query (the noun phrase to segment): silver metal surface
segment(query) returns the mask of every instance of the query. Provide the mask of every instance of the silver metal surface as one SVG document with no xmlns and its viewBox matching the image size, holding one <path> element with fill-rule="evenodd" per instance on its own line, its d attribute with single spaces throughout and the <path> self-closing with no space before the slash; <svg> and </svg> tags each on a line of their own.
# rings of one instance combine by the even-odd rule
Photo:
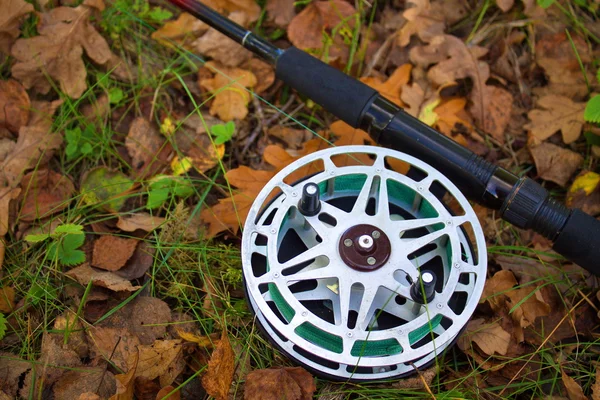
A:
<svg viewBox="0 0 600 400">
<path fill-rule="evenodd" d="M 373 239 L 371 236 L 367 235 L 363 235 L 359 237 L 358 242 L 359 246 L 364 249 L 370 249 L 373 245 Z"/>
<path fill-rule="evenodd" d="M 242 240 L 242 257 L 244 277 L 252 309 L 272 340 L 296 360 L 331 376 L 358 379 L 379 379 L 406 373 L 429 362 L 452 342 L 468 321 L 476 306 L 482 292 L 486 274 L 487 261 L 484 235 L 476 216 L 467 200 L 447 178 L 421 161 L 405 154 L 378 147 L 364 146 L 343 146 L 316 152 L 296 161 L 278 173 L 259 193 L 247 217 Z M 391 239 L 391 256 L 384 266 L 374 271 L 364 272 L 348 268 L 338 254 L 338 244 L 343 232 L 358 224 L 375 225 Z M 434 259 L 440 259 L 443 275 L 436 274 L 442 289 L 437 291 L 432 304 L 418 305 L 411 300 L 410 285 L 419 279 L 419 268 Z M 297 198 L 292 195 L 309 182 L 323 184 L 320 213 L 310 218 L 296 212 Z M 354 193 L 356 200 L 351 210 L 346 211 L 334 205 L 336 197 L 335 178 L 349 176 L 365 176 L 364 183 Z M 373 356 L 351 354 L 356 342 L 395 340 L 403 350 L 396 354 Z M 305 322 L 340 339 L 342 346 L 341 352 L 331 351 L 299 334 L 298 328 Z M 308 250 L 282 263 L 277 256 L 284 237 L 293 230 Z M 272 290 L 265 290 L 266 285 L 277 288 L 281 296 L 294 311 L 291 321 L 282 321 L 269 304 L 274 301 Z M 400 160 L 426 173 L 425 178 L 416 181 L 389 168 L 385 158 Z M 411 343 L 410 336 L 433 321 L 439 314 L 448 322 L 434 326 L 435 338 L 423 344 Z M 295 186 L 286 183 L 289 175 L 316 162 L 322 163 L 323 169 Z M 444 187 L 462 210 L 454 215 L 430 190 L 434 182 Z M 393 181 L 415 193 L 412 204 L 401 204 L 391 197 L 389 187 Z M 330 305 L 333 315 L 332 323 L 315 314 L 305 304 L 317 300 Z M 372 160 L 372 165 L 335 166 L 335 157 L 358 157 L 367 153 Z M 405 322 L 396 326 L 380 328 L 378 318 L 381 311 Z M 453 309 L 451 299 L 459 293 L 466 297 L 466 304 L 458 315 Z M 419 217 L 419 209 L 425 199 L 438 216 L 426 218 Z M 293 292 L 289 286 L 306 281 L 316 281 L 316 287 L 305 291 Z M 253 263 L 253 254 L 266 257 L 267 271 L 261 274 Z M 414 219 L 390 211 L 392 205 L 413 214 Z M 336 363 L 337 367 L 327 365 L 309 354 Z M 464 226 L 469 227 L 473 242 L 473 253 Z M 371 199 L 375 200 L 374 212 L 366 212 Z M 427 232 L 416 237 L 408 235 L 416 229 Z M 276 188 L 282 193 L 271 201 L 270 194 Z M 364 235 L 372 241 L 380 235 Z M 350 324 L 349 315 L 354 315 L 355 322 Z M 328 219 L 320 218 L 323 213 L 334 220 Z"/>
</svg>

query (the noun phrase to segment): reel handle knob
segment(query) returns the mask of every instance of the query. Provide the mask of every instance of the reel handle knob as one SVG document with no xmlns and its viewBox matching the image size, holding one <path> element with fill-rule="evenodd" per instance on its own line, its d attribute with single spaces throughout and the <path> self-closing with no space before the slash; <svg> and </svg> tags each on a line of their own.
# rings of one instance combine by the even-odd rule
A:
<svg viewBox="0 0 600 400">
<path fill-rule="evenodd" d="M 298 211 L 305 216 L 313 216 L 317 215 L 320 211 L 321 207 L 320 197 L 320 193 L 318 185 L 314 183 L 307 183 L 303 188 L 302 192 L 302 196 L 298 204 Z"/>
<path fill-rule="evenodd" d="M 421 304 L 430 303 L 433 299 L 435 295 L 435 289 L 437 278 L 435 274 L 431 271 L 427 270 L 422 272 L 418 280 L 411 285 L 410 292 L 412 298 L 416 303 Z"/>
</svg>

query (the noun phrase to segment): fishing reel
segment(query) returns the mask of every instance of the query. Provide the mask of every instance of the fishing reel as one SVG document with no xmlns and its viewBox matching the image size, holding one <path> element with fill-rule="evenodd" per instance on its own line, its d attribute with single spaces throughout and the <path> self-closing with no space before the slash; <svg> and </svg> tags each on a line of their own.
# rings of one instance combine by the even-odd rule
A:
<svg viewBox="0 0 600 400">
<path fill-rule="evenodd" d="M 369 381 L 404 376 L 430 364 L 452 344 L 466 325 L 480 298 L 485 282 L 487 262 L 485 240 L 481 226 L 468 201 L 452 182 L 440 172 L 414 157 L 385 148 L 369 146 L 346 146 L 331 148 L 305 156 L 280 171 L 262 190 L 252 205 L 245 224 L 242 246 L 243 273 L 248 300 L 259 324 L 272 342 L 289 357 L 320 376 L 335 380 Z M 395 171 L 392 166 L 411 166 L 406 174 Z"/>
</svg>

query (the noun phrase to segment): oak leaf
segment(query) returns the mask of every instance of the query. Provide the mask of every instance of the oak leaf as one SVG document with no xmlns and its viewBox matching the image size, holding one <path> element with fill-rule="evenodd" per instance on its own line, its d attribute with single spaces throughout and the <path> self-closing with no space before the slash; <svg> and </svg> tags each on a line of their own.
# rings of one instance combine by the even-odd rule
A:
<svg viewBox="0 0 600 400">
<path fill-rule="evenodd" d="M 213 28 L 210 28 L 206 33 L 192 43 L 193 48 L 199 53 L 214 60 L 227 67 L 236 67 L 248 60 L 252 57 L 252 53 L 234 41 Z M 241 26 L 248 26 L 249 22 L 248 16 L 244 12 L 236 11 L 229 14 L 229 19 Z"/>
<path fill-rule="evenodd" d="M 342 0 L 329 0 L 327 1 L 313 1 L 297 15 L 293 18 L 288 27 L 287 35 L 293 45 L 303 50 L 316 53 L 328 62 L 339 60 L 342 65 L 348 61 L 350 45 L 344 39 L 344 32 L 351 34 L 355 25 L 357 12 L 351 4 Z M 334 28 L 337 32 L 334 36 L 331 32 Z"/>
<path fill-rule="evenodd" d="M 469 321 L 465 331 L 459 336 L 458 343 L 459 347 L 463 350 L 467 349 L 471 347 L 471 342 L 475 343 L 480 348 L 482 352 L 490 356 L 495 354 L 506 355 L 509 349 L 511 334 L 505 331 L 498 322 L 486 322 L 484 319 L 480 318 Z"/>
<path fill-rule="evenodd" d="M 109 271 L 116 271 L 125 266 L 126 262 L 133 254 L 138 243 L 138 239 L 117 237 L 115 236 L 106 235 L 98 239 L 94 242 L 92 266 Z"/>
<path fill-rule="evenodd" d="M 511 308 L 513 320 L 518 323 L 523 328 L 527 327 L 533 324 L 536 318 L 546 316 L 550 313 L 550 307 L 545 301 L 541 291 L 535 286 L 529 286 L 508 291 L 506 295 L 510 300 L 509 305 Z"/>
<path fill-rule="evenodd" d="M 0 16 L 0 52 L 9 55 L 11 46 L 20 34 L 20 23 L 25 15 L 34 11 L 33 5 L 21 0 L 4 0 L 2 4 L 2 12 Z"/>
<path fill-rule="evenodd" d="M 565 96 L 553 95 L 548 95 L 539 99 L 536 105 L 536 109 L 531 110 L 527 115 L 532 122 L 527 124 L 523 127 L 528 129 L 531 137 L 535 143 L 540 143 L 560 130 L 562 133 L 563 142 L 567 144 L 574 142 L 579 138 L 584 122 L 584 112 L 586 104 L 575 102 Z"/>
<path fill-rule="evenodd" d="M 104 359 L 109 360 L 119 369 L 123 371 L 128 371 L 131 367 L 132 361 L 138 354 L 139 349 L 141 345 L 139 338 L 126 328 L 118 328 L 95 326 L 87 330 L 88 342 L 90 343 L 91 357 L 100 360 Z"/>
<path fill-rule="evenodd" d="M 410 75 L 412 67 L 410 64 L 404 64 L 396 69 L 392 75 L 384 82 L 379 78 L 367 77 L 361 78 L 361 81 L 371 87 L 378 91 L 389 100 L 401 107 L 405 105 L 401 99 L 402 87 L 407 84 L 410 79 Z"/>
<path fill-rule="evenodd" d="M 151 345 L 142 345 L 138 346 L 139 358 L 137 365 L 135 376 L 145 378 L 152 380 L 158 377 L 161 387 L 170 385 L 179 375 L 183 370 L 185 366 L 183 355 L 183 348 L 179 339 L 172 340 L 157 340 Z"/>
<path fill-rule="evenodd" d="M 296 14 L 295 11 L 294 0 L 267 0 L 265 7 L 270 20 L 272 20 L 275 24 L 281 28 L 287 27 L 292 20 Z"/>
<path fill-rule="evenodd" d="M 403 12 L 403 16 L 407 21 L 405 25 L 398 31 L 397 41 L 400 46 L 404 47 L 408 45 L 412 36 L 417 34 L 422 41 L 429 42 L 435 36 L 443 34 L 445 26 L 444 20 L 444 16 L 432 7 L 429 0 L 408 0 L 406 3 L 414 5 Z"/>
<path fill-rule="evenodd" d="M 214 77 L 209 79 L 201 79 L 199 83 L 201 87 L 205 88 L 215 95 L 210 108 L 211 115 L 218 115 L 220 119 L 227 122 L 236 119 L 243 120 L 248 113 L 248 103 L 250 99 L 250 93 L 246 90 L 255 86 L 257 82 L 256 77 L 249 71 L 238 68 L 217 68 L 215 63 L 207 63 L 205 66 L 216 71 Z"/>
<path fill-rule="evenodd" d="M 84 50 L 90 59 L 101 66 L 113 60 L 117 57 L 112 53 L 106 41 L 95 29 L 89 20 L 94 8 L 84 4 L 75 8 L 67 7 L 58 7 L 42 14 L 38 28 L 39 36 L 17 40 L 10 51 L 16 61 L 11 70 L 13 77 L 22 82 L 27 89 L 34 88 L 39 92 L 45 94 L 52 88 L 47 75 L 58 81 L 61 91 L 73 98 L 79 98 L 87 88 L 86 79 L 87 73 L 82 57 Z"/>
<path fill-rule="evenodd" d="M 145 169 L 149 168 L 151 163 L 157 156 L 164 143 L 164 139 L 153 125 L 146 119 L 142 117 L 138 117 L 132 122 L 127 136 L 125 140 L 125 146 L 132 160 L 132 167 L 139 173 Z"/>
<path fill-rule="evenodd" d="M 484 290 L 480 302 L 488 301 L 493 311 L 496 311 L 503 307 L 506 303 L 506 293 L 518 283 L 512 271 L 504 270 L 500 271 L 496 272 L 492 278 L 486 280 Z"/>
<path fill-rule="evenodd" d="M 122 374 L 115 375 L 116 383 L 116 393 L 111 396 L 109 400 L 133 400 L 134 392 L 134 387 L 135 375 L 137 367 L 139 360 L 139 353 L 135 353 L 131 357 L 130 361 L 131 363 L 127 372 Z"/>
<path fill-rule="evenodd" d="M 301 367 L 286 367 L 282 368 L 273 368 L 257 370 L 250 372 L 246 378 L 244 395 L 244 399 L 249 400 L 265 400 L 276 399 L 299 400 L 309 400 L 313 398 L 313 394 L 316 390 L 314 379 L 311 374 Z"/>
<path fill-rule="evenodd" d="M 534 147 L 530 147 L 530 151 L 536 166 L 538 176 L 543 179 L 552 181 L 562 186 L 565 186 L 576 170 L 580 168 L 584 160 L 580 154 L 567 149 L 562 148 L 553 144 L 544 142 Z"/>
<path fill-rule="evenodd" d="M 208 363 L 208 369 L 206 373 L 202 378 L 202 384 L 207 393 L 219 400 L 224 400 L 228 398 L 229 389 L 233 379 L 235 368 L 235 355 L 232 348 L 226 331 L 223 331 L 220 339 L 214 350 Z"/>
<path fill-rule="evenodd" d="M 29 114 L 31 106 L 29 97 L 22 85 L 13 79 L 0 81 L 0 127 L 3 126 L 13 133 L 19 132 L 20 128 L 27 125 L 29 118 Z"/>
<path fill-rule="evenodd" d="M 119 215 L 116 227 L 126 232 L 133 232 L 138 229 L 146 232 L 150 232 L 156 229 L 165 222 L 165 218 L 151 215 L 152 214 L 142 212 L 126 215 Z"/>
<path fill-rule="evenodd" d="M 192 48 L 191 43 L 197 38 L 209 29 L 209 26 L 195 17 L 188 13 L 182 12 L 176 20 L 167 22 L 150 36 L 155 40 L 164 45 L 169 46 L 174 44 L 188 49 Z"/>
<path fill-rule="evenodd" d="M 204 3 L 215 10 L 223 14 L 228 15 L 234 12 L 239 11 L 244 13 L 247 17 L 250 22 L 255 22 L 260 17 L 261 11 L 260 7 L 255 0 L 206 0 Z"/>
</svg>

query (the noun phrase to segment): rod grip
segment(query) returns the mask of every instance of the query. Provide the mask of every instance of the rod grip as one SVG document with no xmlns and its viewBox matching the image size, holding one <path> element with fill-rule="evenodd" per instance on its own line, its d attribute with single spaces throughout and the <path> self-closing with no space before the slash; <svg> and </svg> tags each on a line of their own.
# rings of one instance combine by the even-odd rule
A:
<svg viewBox="0 0 600 400">
<path fill-rule="evenodd" d="M 377 93 L 374 89 L 334 68 L 314 57 L 294 47 L 290 47 L 279 56 L 276 63 L 276 76 L 281 80 L 312 100 L 351 126 L 358 128 L 365 109 Z"/>
<path fill-rule="evenodd" d="M 578 209 L 573 209 L 563 228 L 557 237 L 554 243 L 553 249 L 557 252 L 578 265 L 586 269 L 596 276 L 600 275 L 600 221 L 586 213 Z"/>
</svg>

